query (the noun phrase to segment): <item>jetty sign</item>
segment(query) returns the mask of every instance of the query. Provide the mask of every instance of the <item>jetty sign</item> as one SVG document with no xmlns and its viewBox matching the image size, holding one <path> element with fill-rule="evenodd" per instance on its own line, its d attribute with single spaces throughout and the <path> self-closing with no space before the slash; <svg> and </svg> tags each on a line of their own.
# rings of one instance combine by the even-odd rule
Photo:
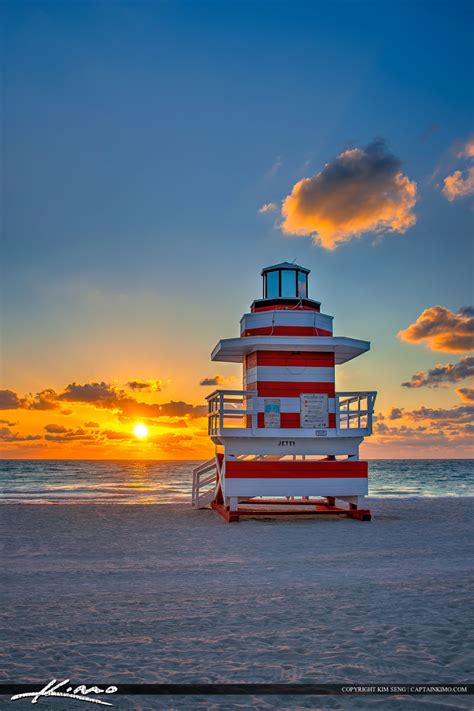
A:
<svg viewBox="0 0 474 711">
<path fill-rule="evenodd" d="M 313 428 L 315 429 L 328 427 L 328 395 L 324 393 L 311 393 L 307 394 L 301 394 L 300 398 L 301 406 L 301 412 L 300 419 L 302 428 Z"/>
</svg>

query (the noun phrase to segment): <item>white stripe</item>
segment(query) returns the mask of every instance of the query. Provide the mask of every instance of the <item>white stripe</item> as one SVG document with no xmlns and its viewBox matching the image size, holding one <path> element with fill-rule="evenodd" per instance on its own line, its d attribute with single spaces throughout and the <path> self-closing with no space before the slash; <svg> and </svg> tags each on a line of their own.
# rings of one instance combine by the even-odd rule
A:
<svg viewBox="0 0 474 711">
<path fill-rule="evenodd" d="M 368 478 L 331 478 L 309 479 L 294 478 L 289 476 L 288 478 L 263 479 L 255 478 L 226 478 L 224 486 L 225 496 L 335 496 L 368 495 Z"/>
<path fill-rule="evenodd" d="M 255 366 L 246 370 L 246 383 L 275 381 L 276 382 L 319 382 L 330 383 L 335 381 L 335 376 L 334 367 L 293 366 Z"/>
<path fill-rule="evenodd" d="M 332 332 L 332 325 L 333 317 L 328 315 L 306 310 L 300 311 L 268 311 L 246 314 L 241 318 L 241 332 L 256 328 L 262 328 L 274 326 L 297 327 L 314 327 Z"/>
<path fill-rule="evenodd" d="M 300 405 L 300 398 L 279 398 L 280 402 L 280 413 L 295 413 L 299 414 L 301 410 Z M 335 412 L 335 398 L 328 398 L 328 409 L 329 413 L 334 414 Z M 264 402 L 266 398 L 258 397 L 257 400 L 257 404 L 258 412 L 264 412 Z"/>
</svg>

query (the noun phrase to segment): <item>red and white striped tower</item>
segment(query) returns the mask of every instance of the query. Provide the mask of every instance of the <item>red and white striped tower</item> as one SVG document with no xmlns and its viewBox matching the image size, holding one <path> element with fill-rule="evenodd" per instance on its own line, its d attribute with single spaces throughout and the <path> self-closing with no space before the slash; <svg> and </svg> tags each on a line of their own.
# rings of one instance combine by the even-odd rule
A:
<svg viewBox="0 0 474 711">
<path fill-rule="evenodd" d="M 250 312 L 242 316 L 240 337 L 219 341 L 210 358 L 216 361 L 243 362 L 243 391 L 217 390 L 208 396 L 209 414 L 209 433 L 216 446 L 215 457 L 193 470 L 193 505 L 199 509 L 209 504 L 229 521 L 238 520 L 242 515 L 302 513 L 342 514 L 363 520 L 370 520 L 370 511 L 360 507 L 367 492 L 368 463 L 359 460 L 358 451 L 363 438 L 371 434 L 375 392 L 335 392 L 335 367 L 369 350 L 369 342 L 349 338 L 333 336 L 332 316 L 321 313 L 319 302 L 308 298 L 308 269 L 286 262 L 262 269 L 263 298 L 253 302 Z M 336 498 L 347 503 L 348 509 L 335 506 Z"/>
</svg>

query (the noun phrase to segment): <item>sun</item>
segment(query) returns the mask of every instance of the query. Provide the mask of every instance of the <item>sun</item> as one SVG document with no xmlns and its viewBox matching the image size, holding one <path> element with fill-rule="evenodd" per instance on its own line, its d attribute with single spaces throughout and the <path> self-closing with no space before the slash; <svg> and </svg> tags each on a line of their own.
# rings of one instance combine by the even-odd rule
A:
<svg viewBox="0 0 474 711">
<path fill-rule="evenodd" d="M 139 439 L 144 439 L 148 436 L 149 430 L 147 426 L 142 423 L 138 423 L 134 426 L 133 431 L 134 435 Z"/>
</svg>

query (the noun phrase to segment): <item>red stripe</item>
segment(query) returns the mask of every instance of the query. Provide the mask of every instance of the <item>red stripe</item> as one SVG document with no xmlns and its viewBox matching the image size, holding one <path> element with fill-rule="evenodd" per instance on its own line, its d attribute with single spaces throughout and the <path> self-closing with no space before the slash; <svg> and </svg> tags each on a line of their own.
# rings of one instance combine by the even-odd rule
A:
<svg viewBox="0 0 474 711">
<path fill-rule="evenodd" d="M 314 352 L 292 352 L 270 351 L 256 351 L 246 356 L 246 366 L 249 368 L 257 366 L 272 366 L 319 367 L 333 367 L 335 364 L 335 357 L 334 353 Z"/>
<path fill-rule="evenodd" d="M 291 461 L 269 462 L 262 461 L 258 462 L 246 462 L 227 460 L 226 465 L 226 477 L 231 478 L 356 478 L 368 478 L 368 463 L 364 461 L 336 461 L 332 462 L 324 461 Z"/>
<path fill-rule="evenodd" d="M 326 382 L 306 382 L 302 383 L 294 382 L 277 382 L 273 381 L 265 382 L 259 382 L 247 383 L 246 390 L 258 390 L 258 397 L 298 397 L 304 393 L 327 393 L 329 397 L 335 397 L 335 386 L 334 382 L 330 383 Z"/>
<path fill-rule="evenodd" d="M 248 329 L 241 333 L 242 338 L 255 335 L 266 335 L 281 336 L 285 335 L 300 336 L 332 336 L 332 331 L 327 330 L 311 326 L 312 327 L 302 327 L 296 326 L 292 327 L 288 326 L 270 326 L 258 328 Z"/>
<path fill-rule="evenodd" d="M 280 428 L 300 428 L 300 413 L 281 413 L 280 418 Z M 336 419 L 334 413 L 329 413 L 328 428 L 336 428 Z M 264 413 L 258 413 L 258 428 L 264 428 Z M 252 417 L 248 414 L 246 417 L 246 427 L 252 427 Z"/>
<path fill-rule="evenodd" d="M 262 311 L 271 311 L 290 310 L 294 311 L 303 310 L 307 310 L 319 312 L 321 310 L 315 307 L 307 306 L 299 305 L 301 306 L 279 305 L 272 305 L 274 306 L 251 307 L 251 312 L 254 313 Z"/>
</svg>

